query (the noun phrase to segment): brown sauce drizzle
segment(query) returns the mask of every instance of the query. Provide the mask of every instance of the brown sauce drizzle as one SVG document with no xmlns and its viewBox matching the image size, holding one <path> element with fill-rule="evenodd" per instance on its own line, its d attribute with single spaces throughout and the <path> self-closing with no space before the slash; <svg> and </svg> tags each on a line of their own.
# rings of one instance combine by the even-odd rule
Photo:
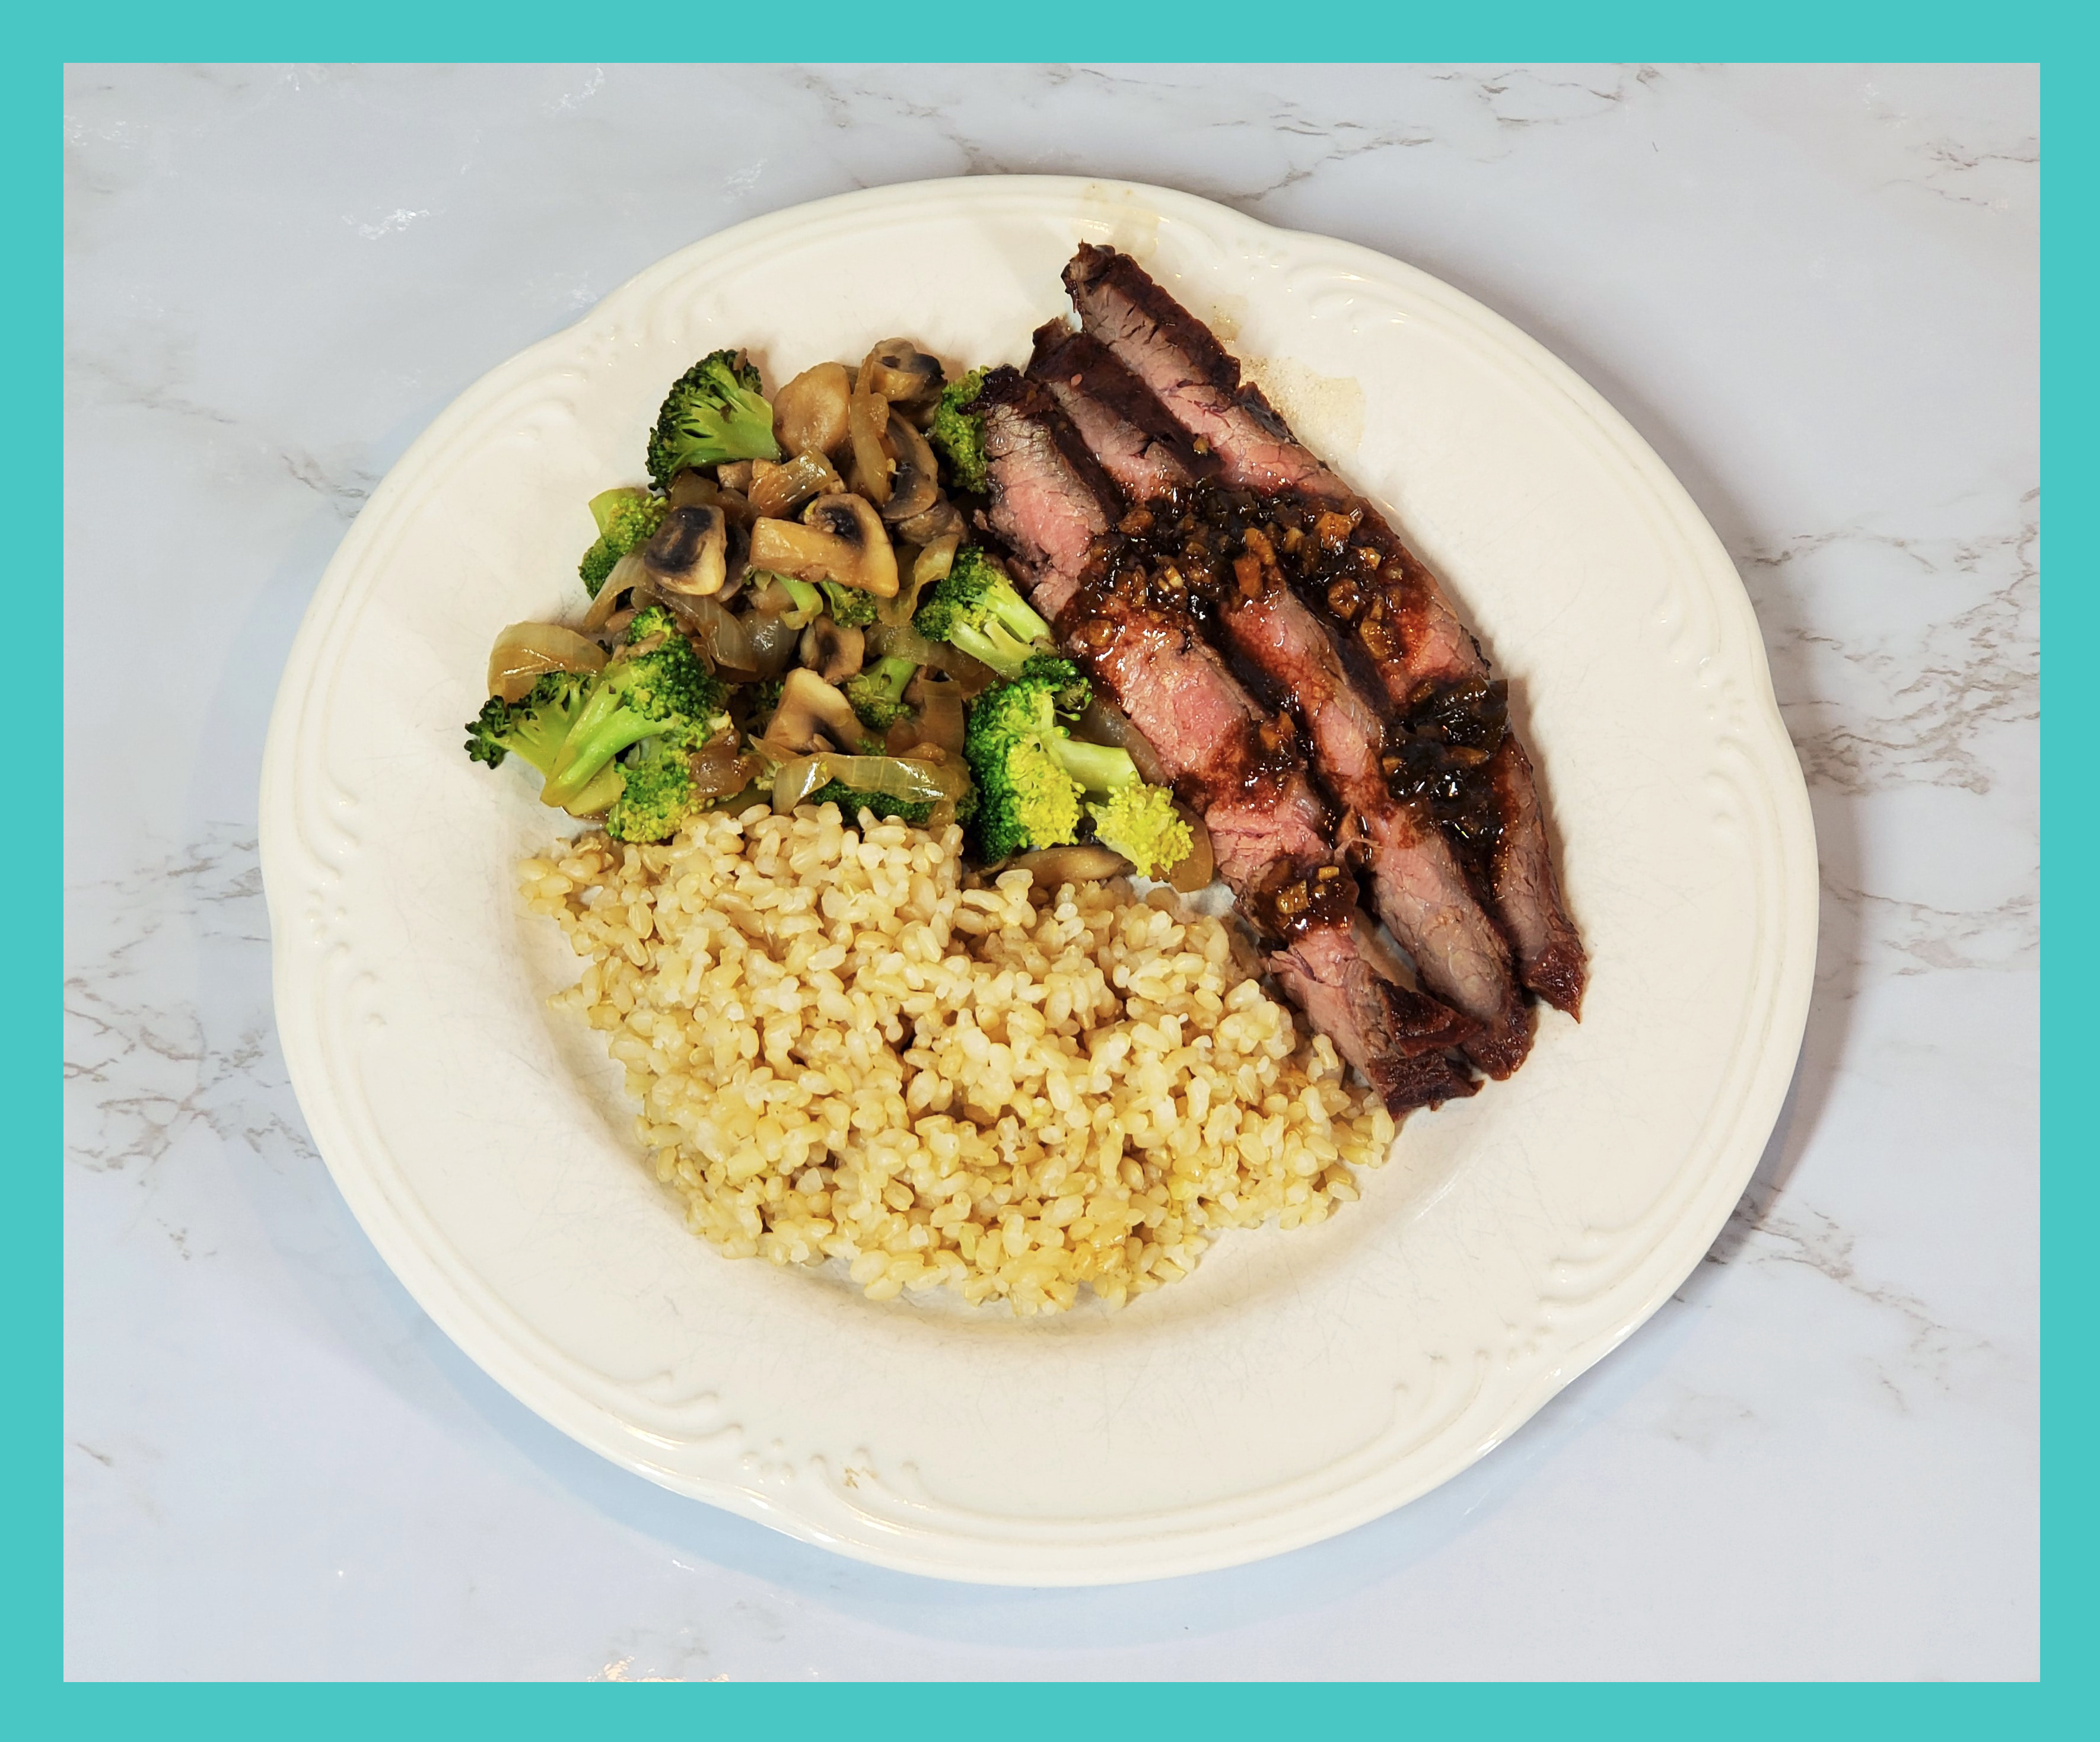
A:
<svg viewBox="0 0 2100 1742">
<path fill-rule="evenodd" d="M 1112 681 L 1118 654 L 1149 638 L 1182 647 L 1192 636 L 1215 649 L 1216 637 L 1208 635 L 1218 576 L 1207 551 L 1191 547 L 1180 562 L 1155 549 L 1145 536 L 1153 529 L 1143 507 L 1131 511 L 1115 531 L 1097 543 L 1079 587 L 1057 619 L 1057 633 L 1119 704 L 1129 708 Z M 1175 783 L 1184 801 L 1213 803 L 1234 795 L 1252 799 L 1282 792 L 1301 765 L 1295 717 L 1282 712 L 1251 725 L 1227 764 L 1193 772 Z"/>
<path fill-rule="evenodd" d="M 1359 896 L 1353 880 L 1335 864 L 1321 866 L 1309 876 L 1289 876 L 1286 867 L 1279 867 L 1285 874 L 1277 881 L 1244 891 L 1241 898 L 1242 911 L 1261 937 L 1286 946 L 1308 931 L 1349 924 Z"/>
<path fill-rule="evenodd" d="M 1477 888 L 1487 889 L 1502 820 L 1489 765 L 1507 729 L 1507 684 L 1480 677 L 1418 683 L 1398 712 L 1384 704 L 1385 691 L 1370 664 L 1400 659 L 1399 625 L 1387 606 L 1382 565 L 1401 561 L 1357 536 L 1362 513 L 1286 492 L 1266 496 L 1204 479 L 1130 509 L 1097 548 L 1086 580 L 1069 608 L 1064 628 L 1083 646 L 1113 639 L 1115 618 L 1155 611 L 1172 621 L 1185 611 L 1208 629 L 1215 622 L 1218 599 L 1230 589 L 1257 592 L 1277 574 L 1314 612 L 1357 633 L 1339 637 L 1365 695 L 1379 699 L 1387 722 L 1381 763 L 1395 798 L 1423 808 L 1440 827 Z M 1254 691 L 1281 710 L 1293 706 L 1256 674 L 1240 672 Z M 1251 785 L 1263 771 L 1257 756 L 1244 774 Z"/>
</svg>

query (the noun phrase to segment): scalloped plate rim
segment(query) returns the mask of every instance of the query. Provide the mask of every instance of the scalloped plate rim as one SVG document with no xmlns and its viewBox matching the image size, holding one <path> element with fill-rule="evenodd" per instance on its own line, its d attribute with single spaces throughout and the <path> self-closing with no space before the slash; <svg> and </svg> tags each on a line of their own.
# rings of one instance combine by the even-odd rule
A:
<svg viewBox="0 0 2100 1742">
<path fill-rule="evenodd" d="M 1805 787 L 1776 706 L 1749 602 L 1720 544 L 1682 485 L 1620 414 L 1565 364 L 1510 321 L 1422 270 L 1339 239 L 1281 229 L 1177 191 L 1098 178 L 1013 175 L 905 183 L 828 197 L 757 217 L 687 245 L 633 276 L 579 320 L 487 370 L 430 422 L 376 488 L 333 555 L 301 623 L 273 709 L 261 778 L 261 855 L 272 929 L 273 984 L 288 1070 L 323 1158 L 358 1221 L 412 1297 L 470 1360 L 550 1424 L 619 1465 L 668 1488 L 858 1559 L 924 1576 L 995 1584 L 1080 1585 L 1171 1577 L 1238 1565 L 1325 1539 L 1388 1512 L 1446 1481 L 1508 1437 L 1551 1398 L 1635 1331 L 1668 1299 L 1716 1238 L 1754 1170 L 1789 1088 L 1808 1008 L 1815 941 L 1815 845 Z M 1031 196 L 1154 211 L 1196 230 L 1238 230 L 1352 262 L 1364 278 L 1401 283 L 1455 311 L 1565 394 L 1705 549 L 1702 568 L 1716 611 L 1736 612 L 1750 623 L 1745 672 L 1761 708 L 1767 774 L 1783 759 L 1787 775 L 1774 791 L 1788 925 L 1778 958 L 1763 965 L 1780 982 L 1728 1148 L 1737 1176 L 1724 1202 L 1710 1189 L 1705 1215 L 1678 1224 L 1638 1268 L 1654 1272 L 1601 1330 L 1560 1351 L 1502 1410 L 1493 1427 L 1352 1506 L 1301 1508 L 1220 1528 L 1171 1528 L 1060 1553 L 1023 1539 L 995 1546 L 957 1533 L 871 1530 L 863 1539 L 827 1529 L 752 1486 L 682 1475 L 641 1458 L 609 1410 L 565 1387 L 505 1342 L 460 1287 L 427 1261 L 377 1181 L 299 1010 L 308 961 L 292 944 L 294 894 L 311 895 L 311 880 L 292 860 L 299 841 L 297 755 L 313 683 L 328 650 L 330 618 L 419 470 L 488 402 L 699 262 L 812 224 L 854 221 L 915 200 L 951 200 L 963 212 L 975 201 Z"/>
</svg>

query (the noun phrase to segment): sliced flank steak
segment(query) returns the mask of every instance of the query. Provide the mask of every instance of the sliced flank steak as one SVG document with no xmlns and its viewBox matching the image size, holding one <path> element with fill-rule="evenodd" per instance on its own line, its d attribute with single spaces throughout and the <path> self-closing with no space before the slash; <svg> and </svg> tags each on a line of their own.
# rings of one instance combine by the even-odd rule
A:
<svg viewBox="0 0 2100 1742">
<path fill-rule="evenodd" d="M 1335 520 L 1322 533 L 1357 558 L 1359 571 L 1348 582 L 1308 596 L 1315 610 L 1335 616 L 1352 644 L 1351 663 L 1373 674 L 1392 709 L 1405 717 L 1448 712 L 1454 694 L 1469 705 L 1492 681 L 1488 662 L 1432 573 L 1407 549 L 1381 514 L 1304 447 L 1208 329 L 1126 255 L 1088 245 L 1081 246 L 1063 275 L 1086 333 L 1111 353 L 1215 461 L 1224 483 L 1260 493 L 1299 492 L 1330 506 Z M 1587 968 L 1580 937 L 1565 909 L 1548 847 L 1535 774 L 1520 744 L 1499 725 L 1498 743 L 1488 750 L 1500 814 L 1489 845 L 1482 834 L 1453 837 L 1513 947 L 1523 986 L 1562 1010 L 1579 1017 Z"/>
<path fill-rule="evenodd" d="M 1375 571 L 1361 573 L 1359 585 L 1335 591 L 1330 607 L 1353 637 L 1396 712 L 1418 718 L 1449 712 L 1454 700 L 1493 690 L 1499 708 L 1504 694 L 1476 640 L 1461 624 L 1438 581 L 1369 505 L 1358 502 L 1348 511 L 1362 517 L 1348 536 L 1350 545 L 1376 560 Z M 1551 854 L 1534 770 L 1521 744 L 1504 724 L 1489 752 L 1489 774 L 1498 800 L 1499 828 L 1484 872 L 1492 904 L 1513 946 L 1522 984 L 1555 1008 L 1579 1018 L 1586 978 L 1586 957 L 1578 933 L 1565 907 Z"/>
<path fill-rule="evenodd" d="M 1298 714 L 1320 778 L 1351 817 L 1378 915 L 1414 962 L 1423 985 L 1481 1025 L 1465 1050 L 1476 1064 L 1494 1077 L 1505 1078 L 1520 1064 L 1530 1044 L 1530 1015 L 1511 972 L 1507 944 L 1476 898 L 1460 862 L 1426 805 L 1395 799 L 1383 768 L 1388 729 L 1385 709 L 1352 681 L 1332 633 L 1289 588 L 1266 532 L 1248 527 L 1217 606 L 1220 627 L 1234 650 Z"/>
</svg>

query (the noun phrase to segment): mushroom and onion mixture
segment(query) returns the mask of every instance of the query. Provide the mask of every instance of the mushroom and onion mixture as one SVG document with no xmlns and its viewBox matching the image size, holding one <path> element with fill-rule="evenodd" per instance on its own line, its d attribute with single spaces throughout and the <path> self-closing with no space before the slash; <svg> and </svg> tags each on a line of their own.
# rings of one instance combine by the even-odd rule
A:
<svg viewBox="0 0 2100 1742">
<path fill-rule="evenodd" d="M 939 360 L 902 337 L 878 342 L 858 364 L 816 363 L 765 396 L 760 371 L 739 351 L 704 357 L 671 386 L 645 446 L 648 482 L 609 487 L 589 503 L 598 534 L 578 565 L 586 599 L 571 624 L 514 623 L 498 635 L 488 660 L 489 700 L 467 728 L 469 756 L 494 767 L 514 753 L 541 776 L 541 798 L 629 844 L 665 841 L 708 812 L 823 805 L 933 831 L 959 822 L 979 863 L 1017 862 L 1052 882 L 1137 873 L 1193 890 L 1211 881 L 1211 855 L 1202 820 L 1176 800 L 1149 748 L 1057 650 L 1050 629 L 972 532 L 986 480 L 978 370 L 951 382 Z"/>
</svg>

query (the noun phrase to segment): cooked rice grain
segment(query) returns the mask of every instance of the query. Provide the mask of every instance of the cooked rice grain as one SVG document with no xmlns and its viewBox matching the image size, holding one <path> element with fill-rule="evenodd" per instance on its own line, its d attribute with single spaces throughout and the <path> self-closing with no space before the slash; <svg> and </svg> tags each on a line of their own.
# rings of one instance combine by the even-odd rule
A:
<svg viewBox="0 0 2100 1742">
<path fill-rule="evenodd" d="M 577 984 L 554 999 L 609 1034 L 660 1179 L 681 1193 L 690 1227 L 731 1255 L 812 1265 L 836 1257 L 874 1300 L 945 1284 L 974 1303 L 1003 1298 L 1021 1315 L 1070 1308 L 1083 1282 L 1114 1303 L 1187 1275 L 1218 1230 L 1277 1219 L 1286 1228 L 1313 1224 L 1356 1194 L 1350 1165 L 1382 1162 L 1395 1127 L 1378 1099 L 1350 1081 L 1326 1037 L 1303 1038 L 1286 1008 L 1264 994 L 1224 922 L 1185 909 L 1164 889 L 1139 902 L 1122 883 L 1037 890 L 1024 870 L 985 880 L 964 865 L 960 831 L 851 825 L 830 805 L 780 818 L 763 807 L 701 818 L 670 844 L 634 847 L 587 834 L 520 867 L 530 908 L 558 920 L 586 965 Z"/>
</svg>

